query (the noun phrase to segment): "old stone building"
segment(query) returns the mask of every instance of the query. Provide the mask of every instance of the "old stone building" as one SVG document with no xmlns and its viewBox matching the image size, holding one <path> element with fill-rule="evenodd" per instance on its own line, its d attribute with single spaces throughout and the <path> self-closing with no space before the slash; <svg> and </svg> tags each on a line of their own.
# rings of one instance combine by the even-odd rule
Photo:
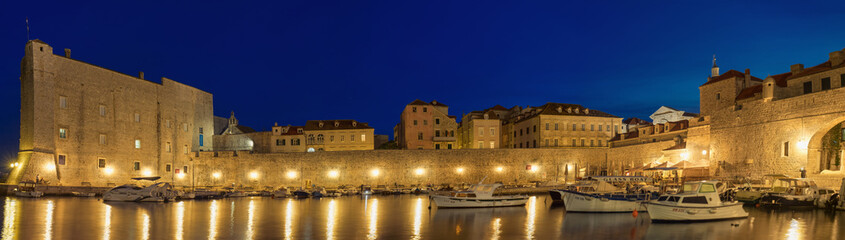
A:
<svg viewBox="0 0 845 240">
<path fill-rule="evenodd" d="M 305 142 L 305 137 L 304 128 L 300 126 L 293 126 L 289 125 L 285 126 L 280 126 L 276 123 L 272 128 L 270 142 L 270 152 L 305 152 L 307 149 Z"/>
<path fill-rule="evenodd" d="M 501 122 L 498 115 L 493 111 L 488 109 L 484 111 L 474 111 L 464 115 L 458 128 L 459 148 L 464 149 L 500 148 L 500 136 Z"/>
<path fill-rule="evenodd" d="M 448 114 L 448 106 L 442 103 L 435 101 L 428 103 L 420 100 L 416 100 L 406 105 L 400 116 L 400 121 L 394 129 L 395 140 L 401 149 L 457 149 L 458 141 L 457 143 L 456 132 L 458 125 L 456 121 L 456 117 Z"/>
<path fill-rule="evenodd" d="M 54 185 L 78 186 L 83 185 L 104 186 L 129 182 L 131 177 L 150 176 L 162 176 L 164 181 L 180 181 L 177 169 L 182 173 L 191 171 L 191 156 L 196 152 L 213 150 L 213 102 L 211 94 L 166 78 L 161 78 L 161 83 L 145 80 L 142 72 L 137 76 L 131 76 L 70 58 L 70 50 L 66 49 L 64 55 L 54 55 L 51 46 L 39 40 L 32 40 L 26 44 L 24 57 L 21 63 L 21 109 L 20 144 L 17 162 L 20 167 L 13 168 L 7 181 L 11 183 L 42 178 Z"/>
<path fill-rule="evenodd" d="M 512 136 L 506 144 L 512 148 L 568 147 L 606 147 L 609 141 L 618 131 L 622 118 L 593 109 L 589 109 L 577 104 L 549 103 L 542 106 L 533 108 L 529 107 L 523 110 L 503 123 L 510 132 L 504 133 Z"/>
<path fill-rule="evenodd" d="M 620 124 L 619 132 L 616 134 L 631 132 L 640 127 L 650 126 L 653 124 L 652 123 L 635 117 L 631 117 L 623 120 L 621 126 Z"/>
<path fill-rule="evenodd" d="M 306 141 L 306 148 L 308 152 L 321 151 L 339 151 L 362 150 L 374 150 L 374 128 L 369 127 L 367 123 L 363 123 L 353 120 L 309 120 L 303 128 Z"/>
</svg>

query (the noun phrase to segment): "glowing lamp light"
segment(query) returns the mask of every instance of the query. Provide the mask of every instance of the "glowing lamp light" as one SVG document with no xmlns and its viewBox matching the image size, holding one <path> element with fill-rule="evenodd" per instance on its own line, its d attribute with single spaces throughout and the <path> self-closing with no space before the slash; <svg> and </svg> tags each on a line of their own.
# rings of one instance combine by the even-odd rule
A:
<svg viewBox="0 0 845 240">
<path fill-rule="evenodd" d="M 460 168 L 460 167 L 456 169 L 456 172 L 459 173 L 463 173 L 464 172 L 464 168 Z"/>
<path fill-rule="evenodd" d="M 684 152 L 680 154 L 680 156 L 683 160 L 687 160 L 689 157 L 689 153 L 685 152 Z"/>
<path fill-rule="evenodd" d="M 148 169 L 146 170 L 144 170 L 143 173 L 144 176 L 152 176 L 152 171 Z"/>
<path fill-rule="evenodd" d="M 177 178 L 182 179 L 186 176 L 185 175 L 184 173 L 178 173 L 177 175 L 176 173 Z"/>
<path fill-rule="evenodd" d="M 249 175 L 250 179 L 253 179 L 254 180 L 258 178 L 259 176 L 258 172 L 254 171 L 251 171 Z"/>
<path fill-rule="evenodd" d="M 809 149 L 808 148 L 808 141 L 804 140 L 800 140 L 802 141 L 798 141 L 797 144 L 798 148 L 802 149 L 803 150 Z"/>
<path fill-rule="evenodd" d="M 415 174 L 418 175 L 423 175 L 425 171 L 423 171 L 425 170 L 421 168 L 417 168 L 415 171 Z"/>
<path fill-rule="evenodd" d="M 532 165 L 530 169 L 528 170 L 531 172 L 537 172 L 539 170 L 539 166 L 537 165 Z"/>
<path fill-rule="evenodd" d="M 337 178 L 339 175 L 339 171 L 337 170 L 332 170 L 328 172 L 328 176 L 331 178 Z"/>
<path fill-rule="evenodd" d="M 295 171 L 288 171 L 286 174 L 286 176 L 290 179 L 296 178 L 297 174 Z"/>
<path fill-rule="evenodd" d="M 380 170 L 379 169 L 375 169 L 371 171 L 371 174 L 374 178 L 375 177 L 379 176 L 380 172 Z"/>
<path fill-rule="evenodd" d="M 106 167 L 108 168 L 104 168 L 103 172 L 104 170 L 104 174 L 105 173 L 108 175 L 110 175 L 114 173 L 114 169 L 110 167 Z"/>
<path fill-rule="evenodd" d="M 702 150 L 702 155 L 707 155 L 707 150 Z"/>
<path fill-rule="evenodd" d="M 214 172 L 212 175 L 213 178 L 218 179 L 221 177 L 221 173 L 219 172 Z"/>
<path fill-rule="evenodd" d="M 498 172 L 502 172 L 504 169 L 504 168 L 500 166 L 499 168 L 498 166 L 495 170 Z"/>
</svg>

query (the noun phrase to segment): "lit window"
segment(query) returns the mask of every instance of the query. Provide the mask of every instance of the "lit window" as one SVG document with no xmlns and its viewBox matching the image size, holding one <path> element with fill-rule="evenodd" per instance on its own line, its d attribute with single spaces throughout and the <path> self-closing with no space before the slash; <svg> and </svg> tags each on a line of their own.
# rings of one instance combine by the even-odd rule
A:
<svg viewBox="0 0 845 240">
<path fill-rule="evenodd" d="M 491 141 L 489 144 L 491 149 L 495 148 L 495 142 Z"/>
<path fill-rule="evenodd" d="M 135 148 L 137 149 L 141 148 L 141 141 L 138 139 L 136 139 L 135 142 Z"/>
<path fill-rule="evenodd" d="M 363 142 L 368 141 L 366 139 L 366 135 L 365 134 L 361 134 L 361 141 Z"/>
<path fill-rule="evenodd" d="M 64 139 L 68 138 L 67 137 L 67 129 L 65 128 L 59 128 L 59 138 Z"/>
<path fill-rule="evenodd" d="M 63 96 L 60 96 L 59 98 L 59 102 L 60 108 L 65 109 L 67 108 L 67 97 Z"/>
<path fill-rule="evenodd" d="M 58 157 L 57 161 L 58 165 L 66 165 L 66 155 L 58 155 Z"/>
</svg>

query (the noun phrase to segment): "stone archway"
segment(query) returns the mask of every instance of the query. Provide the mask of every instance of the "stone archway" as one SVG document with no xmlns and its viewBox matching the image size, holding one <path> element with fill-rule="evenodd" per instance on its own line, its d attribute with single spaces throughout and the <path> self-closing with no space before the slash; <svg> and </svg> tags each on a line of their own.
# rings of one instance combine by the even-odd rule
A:
<svg viewBox="0 0 845 240">
<path fill-rule="evenodd" d="M 813 133 L 812 137 L 808 140 L 807 147 L 807 161 L 806 168 L 807 172 L 816 174 L 826 170 L 832 170 L 837 171 L 841 169 L 842 162 L 841 159 L 843 155 L 841 151 L 843 149 L 842 127 L 845 122 L 845 116 L 840 116 L 821 124 Z M 835 163 L 839 160 L 839 164 Z"/>
</svg>

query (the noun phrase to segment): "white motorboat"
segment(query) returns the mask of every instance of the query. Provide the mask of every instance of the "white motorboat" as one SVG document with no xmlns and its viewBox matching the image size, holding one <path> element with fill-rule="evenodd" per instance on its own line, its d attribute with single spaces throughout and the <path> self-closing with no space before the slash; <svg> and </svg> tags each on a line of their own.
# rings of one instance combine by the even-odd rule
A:
<svg viewBox="0 0 845 240">
<path fill-rule="evenodd" d="M 19 197 L 23 197 L 36 198 L 41 197 L 45 194 L 44 193 L 36 190 L 37 182 L 25 181 L 21 182 L 15 190 L 15 195 Z"/>
<path fill-rule="evenodd" d="M 289 189 L 285 187 L 282 187 L 272 192 L 272 198 L 285 198 L 291 195 L 291 193 Z"/>
<path fill-rule="evenodd" d="M 648 177 L 624 177 L 592 177 L 570 186 L 566 189 L 558 189 L 550 190 L 550 194 L 553 199 L 560 198 L 564 203 L 565 208 L 567 212 L 602 212 L 606 213 L 619 212 L 645 211 L 645 207 L 641 203 L 658 197 L 657 193 L 651 193 L 647 191 L 638 191 L 641 189 L 624 189 L 610 184 L 610 182 L 628 184 L 648 181 Z"/>
<path fill-rule="evenodd" d="M 133 184 L 127 184 L 115 187 L 109 190 L 103 194 L 103 201 L 144 202 L 155 202 L 170 201 L 174 199 L 177 195 L 169 183 L 161 182 L 144 187 Z M 145 180 L 154 181 L 159 179 L 161 177 L 145 177 L 143 178 L 132 178 L 135 180 Z"/>
<path fill-rule="evenodd" d="M 450 195 L 431 195 L 430 197 L 439 208 L 462 208 L 485 207 L 497 207 L 518 206 L 525 205 L 529 197 L 524 195 L 493 196 L 494 190 L 502 186 L 502 184 L 480 184 L 473 185 L 465 191 L 453 191 L 448 194 Z"/>
<path fill-rule="evenodd" d="M 699 181 L 684 183 L 682 193 L 664 195 L 660 196 L 656 201 L 646 202 L 648 213 L 653 222 L 678 222 L 722 220 L 729 219 L 744 218 L 748 217 L 748 213 L 742 208 L 742 202 L 730 201 L 723 202 L 720 198 L 718 189 L 724 187 L 717 181 Z"/>
</svg>

